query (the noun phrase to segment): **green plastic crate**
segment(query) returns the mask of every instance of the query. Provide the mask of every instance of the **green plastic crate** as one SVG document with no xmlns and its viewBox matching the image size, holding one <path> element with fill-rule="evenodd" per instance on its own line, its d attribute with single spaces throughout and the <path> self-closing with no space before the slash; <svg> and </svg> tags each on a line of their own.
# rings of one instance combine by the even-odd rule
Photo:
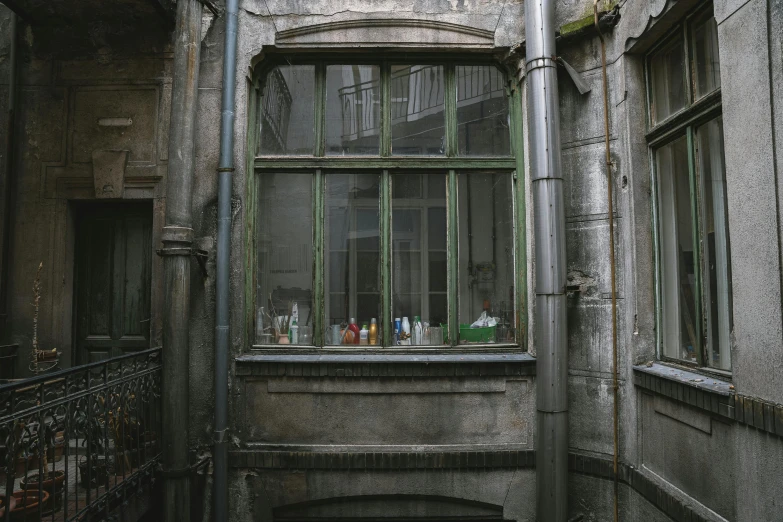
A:
<svg viewBox="0 0 783 522">
<path fill-rule="evenodd" d="M 460 324 L 460 342 L 466 341 L 472 343 L 486 343 L 495 342 L 496 336 L 496 326 L 487 327 L 471 328 L 470 324 Z"/>
</svg>

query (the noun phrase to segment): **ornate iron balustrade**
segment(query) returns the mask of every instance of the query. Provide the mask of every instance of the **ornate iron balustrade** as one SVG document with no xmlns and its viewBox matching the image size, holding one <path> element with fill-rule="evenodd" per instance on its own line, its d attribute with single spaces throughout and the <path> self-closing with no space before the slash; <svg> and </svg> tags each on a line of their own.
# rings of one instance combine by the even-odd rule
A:
<svg viewBox="0 0 783 522">
<path fill-rule="evenodd" d="M 417 66 L 392 73 L 392 87 L 391 92 L 401 94 L 392 100 L 392 121 L 396 123 L 420 118 L 443 110 L 445 91 L 442 75 L 436 74 L 436 68 L 431 66 Z M 371 80 L 339 89 L 343 124 L 342 131 L 342 139 L 349 140 L 379 131 L 380 122 L 374 115 L 376 99 L 373 93 L 378 91 L 379 80 Z M 490 99 L 505 96 L 503 73 L 495 67 L 479 66 L 460 66 L 456 78 L 458 89 L 457 103 L 462 106 Z"/>
<path fill-rule="evenodd" d="M 161 417 L 160 413 L 161 349 L 154 348 L 0 386 L 0 444 L 0 513 L 0 521 L 69 521 L 105 518 L 110 512 L 150 486 L 154 480 L 154 469 L 160 456 Z"/>
<path fill-rule="evenodd" d="M 285 79 L 279 69 L 275 68 L 268 77 L 263 98 L 263 104 L 261 114 L 263 119 L 267 122 L 268 130 L 272 132 L 275 142 L 280 150 L 285 150 L 291 113 L 292 98 Z"/>
</svg>

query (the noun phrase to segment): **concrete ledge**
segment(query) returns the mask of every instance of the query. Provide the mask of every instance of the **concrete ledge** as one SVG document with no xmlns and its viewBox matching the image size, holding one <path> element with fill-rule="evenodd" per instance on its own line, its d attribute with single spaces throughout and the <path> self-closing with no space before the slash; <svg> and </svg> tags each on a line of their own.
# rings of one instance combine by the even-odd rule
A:
<svg viewBox="0 0 783 522">
<path fill-rule="evenodd" d="M 535 450 L 489 450 L 487 451 L 449 451 L 357 452 L 315 452 L 273 451 L 229 451 L 229 466 L 236 468 L 251 468 L 305 470 L 315 469 L 330 470 L 395 470 L 440 469 L 535 468 Z"/>
<path fill-rule="evenodd" d="M 707 375 L 657 363 L 634 367 L 634 384 L 638 387 L 706 411 L 727 420 L 741 423 L 778 436 L 783 437 L 783 405 L 773 403 L 756 398 L 735 393 L 732 384 Z"/>
<path fill-rule="evenodd" d="M 703 516 L 700 508 L 686 500 L 691 497 L 674 495 L 655 481 L 641 470 L 629 464 L 618 462 L 618 481 L 629 486 L 662 512 L 677 522 L 711 522 L 712 519 Z M 613 463 L 611 459 L 600 457 L 569 453 L 568 457 L 569 471 L 610 480 L 614 480 Z"/>
<path fill-rule="evenodd" d="M 536 359 L 527 353 L 437 354 L 320 354 L 316 353 L 294 354 L 282 354 L 252 353 L 235 358 L 237 376 L 286 376 L 309 377 L 451 377 L 474 376 L 512 376 L 535 375 Z"/>
</svg>

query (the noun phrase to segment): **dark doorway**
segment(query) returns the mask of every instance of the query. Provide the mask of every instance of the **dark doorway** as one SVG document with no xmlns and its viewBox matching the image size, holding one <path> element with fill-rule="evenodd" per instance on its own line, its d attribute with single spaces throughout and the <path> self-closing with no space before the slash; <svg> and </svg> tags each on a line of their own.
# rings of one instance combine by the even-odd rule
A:
<svg viewBox="0 0 783 522">
<path fill-rule="evenodd" d="M 152 206 L 150 202 L 85 204 L 76 207 L 75 325 L 74 354 L 75 364 L 83 364 L 149 348 L 150 342 L 150 317 L 152 230 Z"/>
</svg>

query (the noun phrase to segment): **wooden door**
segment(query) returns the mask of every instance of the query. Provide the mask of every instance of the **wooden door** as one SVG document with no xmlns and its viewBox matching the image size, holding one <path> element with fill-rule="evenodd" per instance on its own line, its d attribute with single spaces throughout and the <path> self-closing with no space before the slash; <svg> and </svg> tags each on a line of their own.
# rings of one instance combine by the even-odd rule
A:
<svg viewBox="0 0 783 522">
<path fill-rule="evenodd" d="M 77 210 L 75 301 L 76 310 L 75 339 L 75 364 L 82 364 L 148 348 L 150 344 L 150 306 L 152 234 L 152 206 L 148 203 L 113 203 L 109 204 L 85 205 Z"/>
</svg>

